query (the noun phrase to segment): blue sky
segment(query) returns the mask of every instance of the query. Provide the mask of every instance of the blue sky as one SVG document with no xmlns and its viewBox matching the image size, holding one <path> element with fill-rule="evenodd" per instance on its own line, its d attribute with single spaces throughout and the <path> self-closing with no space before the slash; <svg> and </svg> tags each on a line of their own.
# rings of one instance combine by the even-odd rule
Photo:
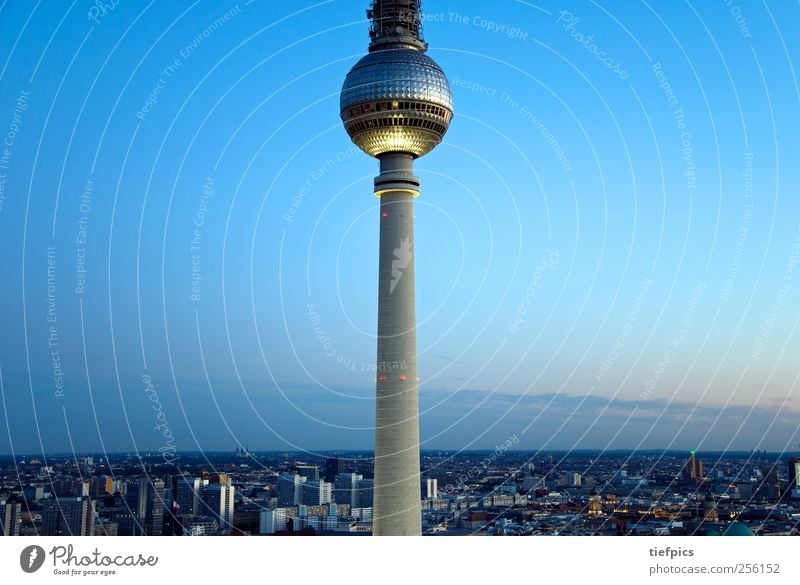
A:
<svg viewBox="0 0 800 585">
<path fill-rule="evenodd" d="M 423 188 L 416 206 L 416 255 L 423 447 L 492 448 L 516 433 L 522 448 L 614 448 L 795 449 L 797 442 L 800 288 L 794 276 L 800 252 L 799 171 L 800 92 L 797 79 L 799 6 L 788 2 L 495 2 L 426 0 L 425 37 L 452 84 L 457 113 L 442 146 L 415 163 Z M 0 183 L 2 421 L 0 452 L 159 449 L 167 427 L 178 449 L 368 449 L 372 442 L 378 218 L 371 182 L 378 164 L 352 146 L 338 120 L 338 94 L 345 75 L 367 48 L 366 1 L 124 2 L 106 8 L 78 0 L 70 4 L 11 2 L 0 4 Z"/>
</svg>

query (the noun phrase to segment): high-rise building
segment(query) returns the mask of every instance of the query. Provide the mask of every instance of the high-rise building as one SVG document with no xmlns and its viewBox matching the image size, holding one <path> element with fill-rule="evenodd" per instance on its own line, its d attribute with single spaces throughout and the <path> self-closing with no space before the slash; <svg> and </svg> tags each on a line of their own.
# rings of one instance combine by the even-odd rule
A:
<svg viewBox="0 0 800 585">
<path fill-rule="evenodd" d="M 320 478 L 319 467 L 312 465 L 297 465 L 296 470 L 297 474 L 305 478 L 310 481 L 319 480 Z"/>
<path fill-rule="evenodd" d="M 141 525 L 136 514 L 129 510 L 121 509 L 116 509 L 107 513 L 108 520 L 114 522 L 117 526 L 117 535 L 122 536 L 142 535 Z"/>
<path fill-rule="evenodd" d="M 137 481 L 129 482 L 126 495 L 126 500 L 135 518 L 134 535 L 162 536 L 163 531 L 163 519 L 166 507 L 164 497 L 165 484 L 163 480 L 157 479 L 142 478 Z M 124 524 L 120 526 L 120 530 L 124 530 Z"/>
<path fill-rule="evenodd" d="M 438 499 L 438 479 L 434 478 L 426 478 L 422 483 L 421 495 L 423 500 L 434 500 Z"/>
<path fill-rule="evenodd" d="M 788 460 L 788 476 L 789 480 L 784 497 L 793 498 L 800 498 L 800 458 L 791 455 Z"/>
<path fill-rule="evenodd" d="M 334 487 L 334 502 L 338 504 L 344 504 L 349 505 L 354 508 L 359 506 L 359 484 L 363 480 L 363 476 L 353 473 L 341 473 L 336 476 Z"/>
<path fill-rule="evenodd" d="M 146 518 L 146 529 L 148 535 L 161 536 L 163 533 L 163 523 L 164 515 L 168 510 L 165 499 L 165 482 L 161 480 L 156 480 L 150 484 L 152 495 L 152 503 Z"/>
<path fill-rule="evenodd" d="M 360 522 L 366 524 L 370 524 L 374 521 L 373 514 L 373 507 L 361 507 L 359 508 L 355 508 L 351 510 L 351 517 L 356 519 Z"/>
<path fill-rule="evenodd" d="M 58 477 L 50 479 L 54 495 L 58 497 L 67 496 L 65 497 L 70 497 L 74 495 L 74 491 L 75 483 L 72 477 Z"/>
<path fill-rule="evenodd" d="M 290 507 L 300 504 L 302 499 L 302 485 L 308 479 L 297 474 L 288 474 L 279 476 L 277 483 L 277 489 L 278 507 Z"/>
<path fill-rule="evenodd" d="M 205 486 L 201 490 L 201 497 L 200 514 L 204 516 L 208 516 L 216 519 L 220 530 L 224 532 L 229 532 L 233 529 L 234 523 L 234 504 L 235 488 L 229 480 L 227 484 L 215 483 L 211 483 Z"/>
<path fill-rule="evenodd" d="M 200 490 L 203 486 L 208 485 L 208 481 L 198 477 L 184 476 L 180 476 L 175 479 L 175 501 L 178 507 L 178 514 L 182 516 L 199 515 Z"/>
<path fill-rule="evenodd" d="M 102 475 L 97 478 L 95 484 L 95 493 L 97 496 L 101 496 L 109 494 L 113 494 L 114 485 L 113 484 L 113 478 L 108 475 Z"/>
<path fill-rule="evenodd" d="M 286 509 L 282 508 L 278 508 L 274 509 L 262 510 L 260 516 L 260 534 L 274 534 L 275 532 L 287 530 L 287 516 Z"/>
<path fill-rule="evenodd" d="M 738 499 L 748 501 L 754 497 L 755 493 L 756 484 L 746 483 L 737 483 L 735 492 L 738 495 Z"/>
<path fill-rule="evenodd" d="M 95 520 L 95 511 L 93 503 L 88 497 L 64 497 L 45 501 L 42 511 L 42 518 L 41 535 L 46 536 L 91 536 Z"/>
<path fill-rule="evenodd" d="M 1 536 L 15 536 L 19 535 L 19 531 L 22 511 L 21 503 L 12 497 L 7 500 L 0 502 L 0 510 L 2 510 L 2 532 Z"/>
<path fill-rule="evenodd" d="M 417 535 L 421 533 L 418 379 L 416 341 L 413 198 L 419 195 L 420 181 L 413 173 L 413 161 L 436 147 L 446 133 L 453 115 L 452 95 L 444 72 L 426 53 L 427 45 L 421 37 L 421 0 L 374 0 L 367 14 L 371 21 L 369 52 L 348 73 L 340 95 L 340 116 L 351 139 L 362 151 L 380 160 L 380 173 L 374 183 L 374 194 L 380 198 L 379 219 L 380 226 L 376 382 L 375 484 L 374 535 Z"/>
<path fill-rule="evenodd" d="M 694 450 L 691 450 L 689 458 L 686 466 L 684 469 L 684 475 L 685 479 L 697 482 L 702 482 L 704 478 L 702 461 L 697 458 Z"/>
<path fill-rule="evenodd" d="M 344 464 L 344 460 L 338 456 L 326 458 L 325 463 L 324 479 L 329 482 L 334 483 L 337 475 L 344 472 L 345 468 Z"/>
<path fill-rule="evenodd" d="M 780 499 L 784 493 L 778 470 L 778 462 L 770 466 L 761 469 L 762 478 L 755 491 L 754 497 L 761 500 L 776 501 Z"/>
<path fill-rule="evenodd" d="M 302 494 L 301 504 L 309 506 L 318 506 L 330 503 L 332 500 L 332 484 L 328 483 L 323 480 L 312 480 L 301 484 Z"/>
<path fill-rule="evenodd" d="M 358 482 L 358 508 L 374 508 L 374 491 L 375 484 L 373 479 L 363 479 Z M 417 495 L 416 490 L 414 495 Z"/>
</svg>

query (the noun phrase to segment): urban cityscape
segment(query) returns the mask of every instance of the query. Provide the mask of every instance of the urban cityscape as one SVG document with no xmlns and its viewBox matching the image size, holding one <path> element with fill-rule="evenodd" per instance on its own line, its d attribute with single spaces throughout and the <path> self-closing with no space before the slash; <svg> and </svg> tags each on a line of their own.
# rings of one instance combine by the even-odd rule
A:
<svg viewBox="0 0 800 585">
<path fill-rule="evenodd" d="M 500 445 L 493 451 L 455 452 L 423 451 L 420 488 L 422 535 L 489 535 L 498 536 L 563 535 L 651 536 L 684 535 L 800 535 L 800 457 L 757 451 L 745 453 L 625 452 L 523 452 Z M 373 534 L 373 458 L 369 451 L 313 455 L 294 453 L 254 453 L 242 448 L 229 453 L 180 453 L 178 462 L 151 455 L 14 457 L 0 459 L 0 503 L 4 536 L 71 536 L 354 535 Z"/>
</svg>

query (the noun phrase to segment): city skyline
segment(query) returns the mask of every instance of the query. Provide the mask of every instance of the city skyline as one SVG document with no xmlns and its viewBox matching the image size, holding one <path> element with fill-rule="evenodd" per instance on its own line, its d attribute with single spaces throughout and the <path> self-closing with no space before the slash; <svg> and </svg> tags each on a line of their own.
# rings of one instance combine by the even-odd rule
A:
<svg viewBox="0 0 800 585">
<path fill-rule="evenodd" d="M 430 54 L 446 73 L 457 106 L 452 127 L 439 147 L 414 165 L 425 192 L 415 207 L 421 449 L 492 449 L 516 435 L 520 449 L 677 449 L 793 452 L 798 446 L 797 348 L 800 293 L 794 274 L 800 251 L 797 151 L 796 17 L 784 3 L 744 7 L 649 4 L 536 6 L 511 0 L 494 3 L 425 0 L 422 23 Z M 7 3 L 0 7 L 0 34 L 12 41 L 0 48 L 0 219 L 5 251 L 0 267 L 0 391 L 0 454 L 73 452 L 180 452 L 230 449 L 308 451 L 369 448 L 374 434 L 378 202 L 370 197 L 375 164 L 349 143 L 338 116 L 341 82 L 363 53 L 368 2 L 116 6 L 107 10 Z"/>
<path fill-rule="evenodd" d="M 800 458 L 762 452 L 716 454 L 708 452 L 656 452 L 624 453 L 578 452 L 544 453 L 513 451 L 514 440 L 494 451 L 463 453 L 423 452 L 416 496 L 420 502 L 423 535 L 473 535 L 506 536 L 565 535 L 645 536 L 796 535 L 800 472 Z M 159 455 L 132 454 L 112 457 L 86 455 L 44 460 L 0 458 L 0 525 L 5 536 L 177 536 L 258 535 L 267 536 L 362 535 L 383 533 L 375 528 L 373 453 L 330 454 L 322 457 L 299 453 L 259 453 L 238 449 L 223 453 L 182 453 L 179 462 L 165 463 Z"/>
</svg>

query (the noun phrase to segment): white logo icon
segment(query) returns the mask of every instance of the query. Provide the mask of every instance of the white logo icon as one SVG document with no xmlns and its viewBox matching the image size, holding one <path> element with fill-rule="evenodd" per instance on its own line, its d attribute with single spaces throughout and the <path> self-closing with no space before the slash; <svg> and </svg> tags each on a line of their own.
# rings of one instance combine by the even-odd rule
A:
<svg viewBox="0 0 800 585">
<path fill-rule="evenodd" d="M 412 246 L 409 236 L 400 241 L 400 246 L 393 251 L 395 258 L 392 262 L 392 279 L 390 283 L 390 295 L 403 276 L 403 272 L 409 265 L 413 256 L 411 248 Z"/>
</svg>

